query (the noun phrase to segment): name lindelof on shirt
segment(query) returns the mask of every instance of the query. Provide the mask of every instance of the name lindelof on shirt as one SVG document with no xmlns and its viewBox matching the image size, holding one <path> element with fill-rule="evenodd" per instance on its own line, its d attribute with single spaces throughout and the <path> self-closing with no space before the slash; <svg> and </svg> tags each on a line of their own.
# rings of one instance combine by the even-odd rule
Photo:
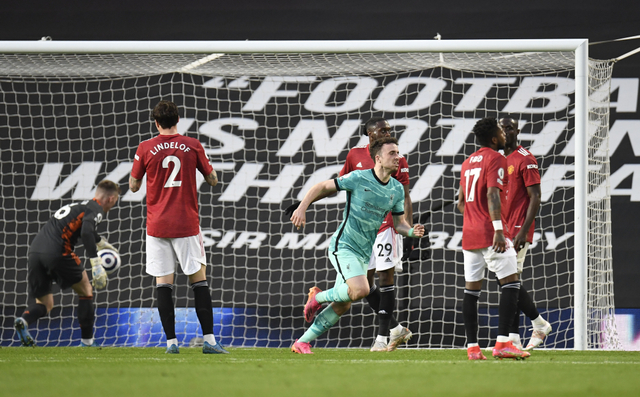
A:
<svg viewBox="0 0 640 397">
<path fill-rule="evenodd" d="M 151 149 L 150 148 L 150 152 L 152 155 L 156 155 L 159 151 L 167 149 L 177 149 L 181 150 L 186 153 L 190 151 L 192 149 L 183 143 L 178 145 L 178 143 L 176 142 L 163 142 L 165 143 L 160 143 Z"/>
</svg>

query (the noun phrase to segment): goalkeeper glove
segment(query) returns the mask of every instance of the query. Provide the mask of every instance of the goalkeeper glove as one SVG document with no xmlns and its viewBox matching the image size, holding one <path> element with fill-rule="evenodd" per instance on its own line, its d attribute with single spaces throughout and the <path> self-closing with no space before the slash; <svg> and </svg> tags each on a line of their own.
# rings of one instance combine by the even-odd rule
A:
<svg viewBox="0 0 640 397">
<path fill-rule="evenodd" d="M 96 243 L 97 250 L 110 249 L 115 251 L 119 253 L 120 252 L 103 237 L 102 236 L 100 241 Z"/>
<path fill-rule="evenodd" d="M 99 257 L 94 258 L 90 258 L 92 269 L 92 284 L 97 290 L 104 289 L 107 284 L 107 275 Z"/>
<path fill-rule="evenodd" d="M 288 206 L 284 211 L 285 215 L 291 217 L 293 213 L 299 206 L 301 202 L 299 201 L 295 201 L 292 205 Z"/>
</svg>

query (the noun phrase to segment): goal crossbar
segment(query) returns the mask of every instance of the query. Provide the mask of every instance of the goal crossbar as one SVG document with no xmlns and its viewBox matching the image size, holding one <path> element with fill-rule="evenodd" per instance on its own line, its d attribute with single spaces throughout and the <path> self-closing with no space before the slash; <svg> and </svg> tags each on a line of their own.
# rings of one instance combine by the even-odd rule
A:
<svg viewBox="0 0 640 397">
<path fill-rule="evenodd" d="M 574 51 L 581 46 L 588 43 L 588 39 L 500 40 L 482 40 L 364 40 L 326 41 L 174 41 L 6 41 L 0 41 L 0 53 L 167 53 L 318 53 L 351 53 L 416 52 L 533 52 Z"/>
</svg>

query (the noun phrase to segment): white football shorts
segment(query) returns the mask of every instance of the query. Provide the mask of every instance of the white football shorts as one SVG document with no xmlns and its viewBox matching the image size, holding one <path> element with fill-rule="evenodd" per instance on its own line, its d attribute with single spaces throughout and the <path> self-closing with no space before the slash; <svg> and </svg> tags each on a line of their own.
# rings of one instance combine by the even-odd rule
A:
<svg viewBox="0 0 640 397">
<path fill-rule="evenodd" d="M 513 274 L 517 273 L 517 265 L 516 252 L 511 241 L 507 238 L 507 250 L 503 253 L 497 253 L 490 247 L 472 250 L 463 250 L 464 262 L 464 274 L 466 282 L 474 282 L 484 280 L 485 267 L 495 273 L 498 279 L 502 279 Z"/>
<path fill-rule="evenodd" d="M 190 275 L 194 274 L 200 270 L 202 265 L 206 265 L 206 256 L 203 243 L 202 232 L 197 235 L 179 238 L 160 238 L 146 235 L 146 249 L 147 255 L 146 272 L 152 276 L 159 277 L 175 273 L 176 269 L 176 258 L 180 265 L 182 270 L 185 275 Z"/>
<path fill-rule="evenodd" d="M 523 271 L 523 266 L 530 243 L 526 242 L 524 246 L 517 253 L 517 264 L 518 274 L 521 274 Z"/>
<path fill-rule="evenodd" d="M 373 247 L 373 251 L 369 263 L 368 270 L 384 271 L 394 267 L 396 272 L 401 272 L 403 268 L 402 264 L 403 246 L 403 236 L 399 234 L 392 228 L 388 228 L 377 235 L 376 240 Z"/>
</svg>

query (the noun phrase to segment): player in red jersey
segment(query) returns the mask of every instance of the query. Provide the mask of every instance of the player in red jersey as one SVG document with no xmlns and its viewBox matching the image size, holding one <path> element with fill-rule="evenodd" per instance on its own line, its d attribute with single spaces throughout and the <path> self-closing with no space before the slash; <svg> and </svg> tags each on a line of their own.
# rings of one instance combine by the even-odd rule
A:
<svg viewBox="0 0 640 397">
<path fill-rule="evenodd" d="M 96 346 L 93 334 L 95 316 L 92 283 L 97 290 L 105 288 L 107 284 L 107 276 L 97 252 L 106 248 L 116 250 L 106 239 L 99 236 L 96 229 L 99 223 L 105 218 L 107 213 L 116 203 L 121 190 L 115 182 L 104 180 L 98 184 L 94 199 L 65 205 L 56 212 L 39 232 L 29 247 L 28 264 L 28 288 L 30 297 L 35 298 L 35 304 L 31 304 L 21 317 L 15 318 L 14 327 L 23 346 L 34 346 L 35 342 L 27 328 L 52 310 L 54 303 L 52 291 L 52 282 L 58 284 L 61 290 L 72 288 L 79 296 L 77 311 L 78 320 L 81 330 L 81 346 Z M 79 257 L 74 252 L 75 246 L 80 238 L 92 267 L 92 281 L 91 284 Z"/>
<path fill-rule="evenodd" d="M 370 306 L 378 315 L 378 334 L 371 350 L 375 352 L 392 351 L 412 337 L 411 331 L 396 320 L 393 314 L 396 305 L 394 276 L 395 270 L 402 271 L 403 238 L 395 231 L 392 214 L 388 213 L 379 230 L 370 260 L 367 275 L 368 280 L 371 287 L 370 292 L 366 299 Z M 369 152 L 369 147 L 372 142 L 384 137 L 390 136 L 391 128 L 387 120 L 383 118 L 373 118 L 364 123 L 363 132 L 369 136 L 369 144 L 355 147 L 350 150 L 339 176 L 345 175 L 355 170 L 364 170 L 373 168 L 374 164 Z M 404 206 L 405 218 L 408 224 L 413 224 L 412 204 L 409 192 L 409 167 L 405 157 L 400 157 L 399 169 L 391 176 L 397 180 L 404 186 Z M 374 276 L 377 271 L 380 286 L 374 285 Z"/>
<path fill-rule="evenodd" d="M 141 188 L 143 175 L 147 174 L 147 234 L 146 243 L 147 255 L 146 272 L 156 278 L 158 310 L 167 339 L 167 353 L 174 354 L 179 353 L 178 344 L 175 332 L 175 314 L 172 294 L 175 268 L 177 259 L 183 271 L 189 278 L 194 295 L 196 312 L 203 331 L 204 341 L 203 353 L 208 354 L 228 353 L 216 340 L 213 334 L 213 316 L 210 292 L 206 277 L 206 257 L 199 222 L 197 195 L 196 170 L 202 174 L 209 185 L 216 186 L 218 182 L 217 174 L 208 161 L 201 143 L 196 139 L 180 135 L 177 130 L 179 118 L 178 108 L 173 102 L 160 101 L 153 110 L 153 116 L 159 135 L 140 144 L 136 152 L 129 182 L 130 188 L 135 193 Z"/>
<path fill-rule="evenodd" d="M 493 357 L 522 359 L 531 355 L 514 347 L 509 339 L 509 326 L 513 321 L 517 307 L 520 284 L 517 272 L 516 253 L 510 241 L 504 235 L 501 217 L 500 191 L 504 189 L 506 158 L 496 151 L 505 148 L 505 134 L 494 118 L 483 118 L 475 124 L 473 131 L 481 148 L 462 163 L 458 207 L 463 214 L 463 235 L 462 244 L 464 260 L 465 287 L 463 305 L 463 315 L 467 339 L 468 355 L 469 360 L 481 360 L 486 359 L 480 350 L 477 340 L 478 322 L 478 311 L 477 304 L 486 268 L 495 273 L 502 288 L 499 307 L 499 325 L 497 342 L 493 350 Z"/>
<path fill-rule="evenodd" d="M 518 120 L 511 116 L 504 116 L 499 122 L 506 135 L 506 143 L 504 151 L 507 161 L 507 174 L 508 178 L 506 200 L 502 210 L 502 216 L 505 221 L 508 235 L 512 240 L 517 253 L 518 276 L 523 272 L 523 265 L 529 246 L 532 242 L 535 226 L 535 217 L 538 212 L 541 201 L 540 175 L 537 161 L 530 152 L 518 144 L 517 138 L 520 131 L 518 127 Z M 525 288 L 521 284 L 518 305 L 519 309 L 510 328 L 509 336 L 514 345 L 521 346 L 519 330 L 519 313 L 520 309 L 532 321 L 533 331 L 530 341 L 525 350 L 530 350 L 540 345 L 552 329 L 551 325 L 540 315 Z"/>
</svg>

